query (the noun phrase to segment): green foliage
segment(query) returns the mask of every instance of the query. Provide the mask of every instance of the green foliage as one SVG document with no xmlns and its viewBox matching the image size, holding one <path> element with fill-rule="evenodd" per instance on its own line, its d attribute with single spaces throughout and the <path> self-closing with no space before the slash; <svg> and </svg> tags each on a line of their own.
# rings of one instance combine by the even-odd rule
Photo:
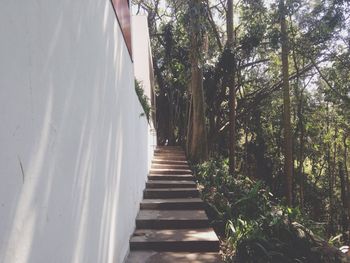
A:
<svg viewBox="0 0 350 263">
<path fill-rule="evenodd" d="M 201 66 L 205 63 L 205 53 L 203 52 L 206 32 L 208 27 L 206 8 L 204 2 L 197 0 L 193 0 L 188 2 L 188 7 L 187 11 L 184 16 L 184 20 L 186 27 L 188 31 L 188 36 L 190 40 L 195 42 L 195 47 L 191 47 L 197 49 L 192 51 L 196 52 L 195 56 L 199 58 Z"/>
<path fill-rule="evenodd" d="M 336 253 L 329 255 L 321 249 L 326 243 L 311 230 L 316 230 L 319 235 L 325 232 L 297 208 L 284 207 L 279 200 L 275 198 L 262 181 L 257 181 L 247 177 L 239 175 L 235 177 L 229 176 L 227 159 L 216 158 L 195 167 L 197 181 L 203 186 L 202 195 L 211 207 L 210 212 L 215 222 L 225 226 L 226 243 L 231 253 L 226 253 L 226 260 L 245 263 L 290 262 L 318 263 L 325 262 L 341 262 Z"/>
<path fill-rule="evenodd" d="M 266 21 L 267 17 L 267 11 L 264 5 L 264 1 L 246 1 L 242 4 L 241 11 L 241 19 L 244 21 L 250 21 L 245 26 L 244 30 L 241 31 L 240 36 L 240 42 L 242 50 L 245 55 L 249 54 L 253 49 L 258 47 L 265 36 L 267 27 Z"/>
<path fill-rule="evenodd" d="M 146 116 L 148 122 L 150 122 L 152 108 L 149 101 L 148 97 L 144 94 L 144 90 L 142 87 L 142 83 L 139 81 L 135 79 L 135 91 L 140 102 L 144 112 L 140 114 L 142 115 L 140 116 Z"/>
</svg>

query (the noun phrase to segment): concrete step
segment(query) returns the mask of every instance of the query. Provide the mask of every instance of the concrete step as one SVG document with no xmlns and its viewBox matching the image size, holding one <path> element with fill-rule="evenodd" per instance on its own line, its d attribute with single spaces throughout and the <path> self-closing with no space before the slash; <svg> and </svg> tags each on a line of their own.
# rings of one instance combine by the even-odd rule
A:
<svg viewBox="0 0 350 263">
<path fill-rule="evenodd" d="M 158 174 L 160 175 L 149 175 L 148 178 L 150 180 L 163 180 L 180 181 L 194 181 L 194 179 L 193 175 L 190 174 L 186 175 L 162 175 Z"/>
<path fill-rule="evenodd" d="M 190 174 L 193 172 L 189 169 L 151 169 L 149 173 L 150 173 L 150 175 L 158 174 L 162 174 L 179 175 L 183 175 Z"/>
<path fill-rule="evenodd" d="M 185 151 L 183 150 L 172 150 L 160 149 L 156 149 L 154 152 L 154 154 L 181 154 L 186 155 Z"/>
<path fill-rule="evenodd" d="M 136 225 L 137 229 L 186 229 L 190 228 L 194 229 L 201 228 L 206 228 L 210 226 L 209 223 L 208 218 L 204 210 L 195 210 L 191 211 L 187 210 L 140 210 L 140 211 L 136 219 Z"/>
<path fill-rule="evenodd" d="M 210 228 L 203 229 L 176 229 L 154 230 L 146 229 L 136 230 L 131 238 L 130 243 L 130 250 L 146 250 L 163 251 L 176 252 L 180 251 L 189 252 L 217 252 L 219 249 L 219 241 L 214 231 Z"/>
<path fill-rule="evenodd" d="M 154 157 L 154 159 L 167 160 L 172 160 L 183 161 L 187 161 L 186 157 L 185 155 L 181 155 L 165 154 L 155 154 Z"/>
<path fill-rule="evenodd" d="M 144 198 L 148 199 L 152 199 L 152 198 L 156 199 L 171 198 L 178 198 L 195 197 L 199 197 L 199 191 L 195 188 L 179 188 L 175 189 L 167 188 L 159 188 L 157 189 L 145 189 L 144 194 Z"/>
<path fill-rule="evenodd" d="M 162 153 L 169 154 L 185 154 L 185 151 L 181 149 L 170 150 L 168 149 L 155 149 L 154 153 L 157 154 L 164 154 Z"/>
<path fill-rule="evenodd" d="M 154 156 L 155 158 L 160 157 L 177 157 L 186 158 L 186 155 L 183 153 L 154 153 Z"/>
<path fill-rule="evenodd" d="M 174 165 L 172 164 L 179 165 L 188 165 L 188 164 L 187 160 L 173 160 L 163 159 L 155 158 L 152 160 L 152 164 L 159 164 Z"/>
<path fill-rule="evenodd" d="M 180 162 L 179 161 L 183 162 L 187 162 L 187 161 L 186 157 L 180 156 L 154 156 L 154 161 L 161 161 L 170 163 L 174 163 L 174 161 Z"/>
<path fill-rule="evenodd" d="M 182 170 L 180 169 L 190 170 L 190 168 L 188 164 L 152 164 L 151 169 L 178 169 Z"/>
<path fill-rule="evenodd" d="M 154 153 L 164 153 L 179 154 L 185 154 L 185 151 L 180 148 L 174 149 L 160 149 L 158 148 L 154 150 Z"/>
<path fill-rule="evenodd" d="M 219 254 L 220 253 L 204 253 L 176 252 L 167 252 L 145 251 L 132 251 L 127 258 L 126 263 L 223 263 Z"/>
<path fill-rule="evenodd" d="M 185 155 L 181 155 L 167 154 L 156 154 L 155 153 L 154 158 L 159 159 L 177 160 L 187 160 Z"/>
<path fill-rule="evenodd" d="M 174 150 L 181 149 L 181 150 L 184 149 L 180 146 L 174 146 L 176 145 L 172 146 L 167 146 L 159 145 L 155 148 L 158 149 Z"/>
<path fill-rule="evenodd" d="M 145 199 L 141 202 L 140 207 L 140 209 L 149 209 L 168 210 L 192 210 L 203 209 L 205 206 L 204 202 L 199 198 L 179 198 L 175 199 Z"/>
<path fill-rule="evenodd" d="M 146 188 L 194 188 L 196 187 L 196 183 L 192 181 L 180 180 L 149 180 L 146 184 Z"/>
<path fill-rule="evenodd" d="M 144 193 L 144 198 L 140 206 L 140 211 L 136 219 L 136 230 L 130 240 L 130 246 L 131 252 L 126 262 L 129 263 L 174 263 L 222 262 L 219 255 L 219 241 L 213 229 L 209 227 L 209 221 L 204 210 L 205 206 L 204 202 L 199 198 L 199 192 L 194 181 L 195 179 L 191 171 L 184 152 L 180 147 L 157 147 L 155 154 Z"/>
</svg>

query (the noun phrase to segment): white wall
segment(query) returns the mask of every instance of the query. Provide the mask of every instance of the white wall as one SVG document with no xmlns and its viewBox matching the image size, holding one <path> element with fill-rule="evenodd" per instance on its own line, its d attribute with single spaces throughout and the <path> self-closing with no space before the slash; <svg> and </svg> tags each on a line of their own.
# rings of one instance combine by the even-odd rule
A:
<svg viewBox="0 0 350 263">
<path fill-rule="evenodd" d="M 134 72 L 135 78 L 140 81 L 142 86 L 144 90 L 144 93 L 149 99 L 150 104 L 152 100 L 153 95 L 154 96 L 154 75 L 152 61 L 152 55 L 148 25 L 147 16 L 145 15 L 133 15 L 132 18 L 132 44 L 133 50 Z M 153 146 L 157 145 L 156 132 L 153 122 L 151 120 L 150 125 L 150 129 L 148 139 L 149 146 L 148 161 L 150 169 L 151 160 L 153 156 Z M 155 109 L 155 105 L 153 105 L 154 110 Z M 154 97 L 153 101 L 155 101 Z"/>
<path fill-rule="evenodd" d="M 134 227 L 134 221 L 142 194 L 148 166 L 148 130 L 146 118 L 140 116 L 142 110 L 134 91 L 133 65 L 130 59 L 111 5 L 110 0 L 3 0 L 0 4 L 0 215 L 0 262 L 9 263 L 15 262 L 48 263 L 90 262 L 94 263 L 121 262 L 127 253 L 129 237 Z"/>
<path fill-rule="evenodd" d="M 132 26 L 133 30 L 132 35 L 133 55 L 134 59 L 134 66 L 135 76 L 137 80 L 141 81 L 144 88 L 145 92 L 149 99 L 151 99 L 151 93 L 153 79 L 152 81 L 151 77 L 151 72 L 152 68 L 150 68 L 150 61 L 152 64 L 151 57 L 151 49 L 149 39 L 149 35 L 148 24 L 146 15 L 133 15 L 132 18 Z"/>
</svg>

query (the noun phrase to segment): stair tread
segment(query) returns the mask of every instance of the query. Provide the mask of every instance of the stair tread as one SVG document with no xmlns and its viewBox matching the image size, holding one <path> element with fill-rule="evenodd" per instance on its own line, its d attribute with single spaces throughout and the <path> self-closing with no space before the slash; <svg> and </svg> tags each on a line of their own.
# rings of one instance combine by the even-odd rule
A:
<svg viewBox="0 0 350 263">
<path fill-rule="evenodd" d="M 164 159 L 168 159 L 173 160 L 169 158 L 175 158 L 176 161 L 185 161 L 187 162 L 186 156 L 185 155 L 177 154 L 154 154 L 154 156 L 153 156 L 155 160 L 159 159 L 164 160 Z"/>
<path fill-rule="evenodd" d="M 157 154 L 180 154 L 185 155 L 185 151 L 181 150 L 168 150 L 164 149 L 162 150 L 155 150 L 154 153 Z"/>
<path fill-rule="evenodd" d="M 201 198 L 176 198 L 172 199 L 145 199 L 141 202 L 144 203 L 180 203 L 197 202 L 203 202 Z"/>
<path fill-rule="evenodd" d="M 196 183 L 194 181 L 190 180 L 150 180 L 146 183 L 146 187 L 147 189 L 164 188 L 177 188 L 175 189 L 182 188 L 194 188 L 196 187 Z"/>
<path fill-rule="evenodd" d="M 137 220 L 193 220 L 204 221 L 202 220 L 208 221 L 208 218 L 204 210 L 140 210 L 140 211 L 137 217 Z"/>
<path fill-rule="evenodd" d="M 143 263 L 187 263 L 191 262 L 192 263 L 222 263 L 219 253 L 200 253 L 178 252 L 167 252 L 145 251 L 131 251 L 125 263 L 136 263 L 134 262 Z"/>
<path fill-rule="evenodd" d="M 194 181 L 195 177 L 194 179 L 193 175 L 179 175 L 155 174 L 151 174 L 148 176 L 149 180 L 159 180 L 174 181 L 179 180 Z"/>
<path fill-rule="evenodd" d="M 183 149 L 181 146 L 177 145 L 157 145 L 156 149 L 165 149 L 163 148 L 168 149 Z"/>
<path fill-rule="evenodd" d="M 189 164 L 187 163 L 183 163 L 184 162 L 180 163 L 171 164 L 157 163 L 159 164 L 155 163 L 151 164 L 154 166 L 162 167 L 167 166 L 176 168 L 183 167 L 187 167 L 185 168 L 189 167 Z"/>
<path fill-rule="evenodd" d="M 194 176 L 191 174 L 154 174 L 150 173 L 149 176 L 173 176 L 177 178 L 181 178 L 180 179 L 183 177 L 185 178 L 189 177 L 192 177 L 194 180 Z"/>
<path fill-rule="evenodd" d="M 219 242 L 218 238 L 215 233 L 211 228 L 205 228 L 203 229 L 165 229 L 160 230 L 140 229 L 135 230 L 134 234 L 131 238 L 131 242 L 136 242 L 140 243 L 147 242 L 189 242 L 204 241 Z"/>
<path fill-rule="evenodd" d="M 145 190 L 145 191 L 154 192 L 178 192 L 187 191 L 185 192 L 190 191 L 198 191 L 198 189 L 196 188 L 148 188 L 146 189 Z"/>
<path fill-rule="evenodd" d="M 186 198 L 171 198 L 145 199 L 143 200 L 140 205 L 141 210 L 156 210 L 154 209 L 163 210 L 190 210 L 204 209 L 205 205 L 205 204 L 200 198 L 192 197 L 188 197 Z"/>
<path fill-rule="evenodd" d="M 190 174 L 193 172 L 189 169 L 178 169 L 162 168 L 152 168 L 150 171 L 150 173 L 158 173 L 165 172 L 182 173 L 186 173 Z"/>
<path fill-rule="evenodd" d="M 147 182 L 146 185 L 147 189 L 162 188 L 192 188 L 196 187 L 196 184 L 193 182 L 189 180 L 190 181 L 185 181 L 174 183 L 174 181 L 167 183 L 166 180 L 163 180 L 159 182 Z"/>
<path fill-rule="evenodd" d="M 157 198 L 155 199 L 168 198 L 178 198 L 195 197 L 199 197 L 199 193 L 198 189 L 194 188 L 146 188 L 144 192 L 144 198 L 146 199 L 150 199 Z"/>
<path fill-rule="evenodd" d="M 194 181 L 178 180 L 149 180 L 148 183 L 151 184 L 187 184 L 196 186 L 196 183 Z"/>
<path fill-rule="evenodd" d="M 185 164 L 184 165 L 176 164 L 152 164 L 151 170 L 152 169 L 176 169 L 174 170 L 179 169 L 190 170 L 190 169 L 189 165 Z"/>
<path fill-rule="evenodd" d="M 182 164 L 180 165 L 184 164 L 188 165 L 188 164 L 187 160 L 172 160 L 160 159 L 156 158 L 156 155 L 152 161 L 153 164 Z"/>
<path fill-rule="evenodd" d="M 154 156 L 155 159 L 154 160 L 155 162 L 159 161 L 164 162 L 171 162 L 173 163 L 177 161 L 177 163 L 180 163 L 180 161 L 186 164 L 188 164 L 186 157 L 182 156 Z"/>
</svg>

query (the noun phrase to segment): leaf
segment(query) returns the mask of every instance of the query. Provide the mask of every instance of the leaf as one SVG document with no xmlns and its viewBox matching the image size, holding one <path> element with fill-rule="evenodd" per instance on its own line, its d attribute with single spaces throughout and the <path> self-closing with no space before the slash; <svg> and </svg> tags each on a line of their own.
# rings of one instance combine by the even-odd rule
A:
<svg viewBox="0 0 350 263">
<path fill-rule="evenodd" d="M 335 241 L 339 240 L 343 235 L 344 234 L 339 234 L 335 236 L 330 238 L 328 243 L 333 243 Z"/>
</svg>

